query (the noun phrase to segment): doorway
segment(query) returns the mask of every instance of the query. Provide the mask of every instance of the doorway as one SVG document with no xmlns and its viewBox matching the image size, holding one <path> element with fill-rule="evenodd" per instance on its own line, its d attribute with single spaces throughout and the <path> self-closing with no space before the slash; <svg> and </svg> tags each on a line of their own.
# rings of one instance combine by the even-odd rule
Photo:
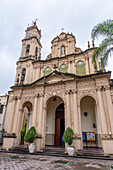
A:
<svg viewBox="0 0 113 170">
<path fill-rule="evenodd" d="M 83 146 L 86 147 L 101 147 L 100 131 L 98 117 L 97 109 L 95 100 L 93 100 L 95 99 L 89 96 L 86 96 L 82 98 L 80 103 L 81 109 L 81 118 L 82 132 Z"/>
<path fill-rule="evenodd" d="M 64 112 L 64 103 L 60 104 L 56 109 L 55 118 L 55 146 L 62 146 L 62 137 L 64 133 L 65 129 L 65 125 Z"/>
</svg>

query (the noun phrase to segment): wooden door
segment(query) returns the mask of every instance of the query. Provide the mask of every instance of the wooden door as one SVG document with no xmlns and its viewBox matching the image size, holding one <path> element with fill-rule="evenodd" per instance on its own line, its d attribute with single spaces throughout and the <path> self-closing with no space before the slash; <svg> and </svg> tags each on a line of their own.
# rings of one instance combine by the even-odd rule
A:
<svg viewBox="0 0 113 170">
<path fill-rule="evenodd" d="M 56 118 L 55 121 L 55 146 L 60 146 L 60 118 Z"/>
<path fill-rule="evenodd" d="M 65 128 L 64 119 L 64 103 L 63 103 L 59 105 L 56 110 L 55 119 L 55 146 L 61 146 L 62 144 L 61 138 L 62 138 Z"/>
</svg>

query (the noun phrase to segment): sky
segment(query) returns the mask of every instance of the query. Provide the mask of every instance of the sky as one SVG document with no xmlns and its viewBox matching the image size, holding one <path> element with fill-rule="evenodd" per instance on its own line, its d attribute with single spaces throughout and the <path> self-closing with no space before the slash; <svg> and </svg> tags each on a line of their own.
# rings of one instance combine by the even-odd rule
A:
<svg viewBox="0 0 113 170">
<path fill-rule="evenodd" d="M 21 41 L 25 36 L 25 30 L 29 24 L 31 24 L 34 19 L 38 18 L 37 24 L 42 34 L 41 42 L 42 46 L 41 59 L 45 59 L 51 51 L 51 43 L 52 39 L 61 33 L 61 29 L 64 28 L 64 32 L 71 32 L 75 35 L 76 39 L 76 46 L 81 48 L 83 51 L 87 49 L 87 41 L 91 41 L 91 31 L 93 27 L 99 23 L 108 19 L 113 19 L 113 0 L 0 0 L 0 95 L 3 95 L 9 91 L 11 86 L 15 84 L 14 83 L 16 72 L 16 63 L 20 57 L 21 49 L 21 45 L 22 45 Z M 113 58 L 111 55 L 108 62 L 108 64 L 106 67 L 106 71 L 110 70 L 113 71 Z M 98 46 L 102 39 L 102 37 L 95 40 L 95 46 Z M 111 78 L 113 78 L 113 74 L 112 72 Z"/>
</svg>

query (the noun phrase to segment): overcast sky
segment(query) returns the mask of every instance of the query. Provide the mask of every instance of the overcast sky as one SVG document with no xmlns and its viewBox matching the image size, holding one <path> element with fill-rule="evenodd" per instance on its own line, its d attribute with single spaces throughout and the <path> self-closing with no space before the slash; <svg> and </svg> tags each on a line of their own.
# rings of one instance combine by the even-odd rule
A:
<svg viewBox="0 0 113 170">
<path fill-rule="evenodd" d="M 25 30 L 30 23 L 36 18 L 40 19 L 37 23 L 38 27 L 42 30 L 42 37 L 41 41 L 43 48 L 42 47 L 41 59 L 45 59 L 47 55 L 51 52 L 51 42 L 53 38 L 57 36 L 61 31 L 62 26 L 65 32 L 71 32 L 75 35 L 76 39 L 76 46 L 81 48 L 83 50 L 87 49 L 87 43 L 88 39 L 91 43 L 91 31 L 93 27 L 98 23 L 103 21 L 107 19 L 113 19 L 113 0 L 0 0 L 0 95 L 3 94 L 8 93 L 8 90 L 10 90 L 10 86 L 14 85 L 15 76 L 16 72 L 16 62 L 19 59 L 21 51 L 21 41 L 25 35 Z M 113 70 L 113 56 L 109 61 L 108 65 L 105 70 Z M 99 39 L 95 43 L 97 47 L 100 41 Z M 113 73 L 112 76 L 113 78 Z"/>
</svg>

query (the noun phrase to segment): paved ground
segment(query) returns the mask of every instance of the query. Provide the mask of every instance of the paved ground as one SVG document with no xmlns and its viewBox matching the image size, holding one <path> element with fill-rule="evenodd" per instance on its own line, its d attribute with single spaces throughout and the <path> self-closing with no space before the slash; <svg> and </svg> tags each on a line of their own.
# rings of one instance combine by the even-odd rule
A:
<svg viewBox="0 0 113 170">
<path fill-rule="evenodd" d="M 104 170 L 109 170 L 111 165 L 113 165 L 113 161 L 103 160 L 94 160 L 88 159 L 72 158 L 55 157 L 49 156 L 31 155 L 30 154 L 26 155 L 16 154 L 4 153 L 0 153 L 0 170 L 37 170 L 71 170 L 99 170 L 97 169 Z M 66 161 L 69 163 L 65 164 L 63 164 L 57 163 L 61 161 Z M 12 159 L 12 158 L 16 158 L 17 159 Z"/>
</svg>

